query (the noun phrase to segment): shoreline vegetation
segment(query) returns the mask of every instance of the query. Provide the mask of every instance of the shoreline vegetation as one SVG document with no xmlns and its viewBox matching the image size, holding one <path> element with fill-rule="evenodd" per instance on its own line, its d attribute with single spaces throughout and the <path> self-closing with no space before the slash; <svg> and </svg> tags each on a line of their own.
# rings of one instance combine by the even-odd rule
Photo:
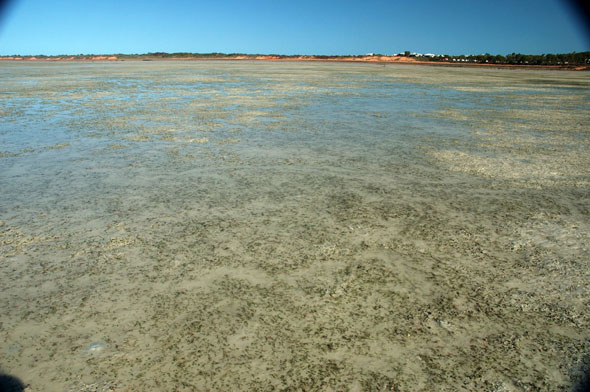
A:
<svg viewBox="0 0 590 392">
<path fill-rule="evenodd" d="M 590 70 L 590 52 L 559 54 L 526 55 L 513 53 L 505 56 L 485 54 L 479 55 L 461 55 L 457 56 L 429 54 L 425 55 L 407 52 L 394 55 L 369 54 L 365 55 L 296 55 L 221 53 L 196 53 L 180 52 L 176 53 L 156 52 L 143 54 L 115 54 L 99 55 L 89 54 L 48 56 L 44 55 L 20 55 L 0 56 L 0 61 L 114 61 L 137 60 L 147 61 L 176 60 L 237 60 L 260 61 L 304 61 L 337 62 L 392 63 L 449 66 L 462 66 L 539 69 L 581 70 Z"/>
</svg>

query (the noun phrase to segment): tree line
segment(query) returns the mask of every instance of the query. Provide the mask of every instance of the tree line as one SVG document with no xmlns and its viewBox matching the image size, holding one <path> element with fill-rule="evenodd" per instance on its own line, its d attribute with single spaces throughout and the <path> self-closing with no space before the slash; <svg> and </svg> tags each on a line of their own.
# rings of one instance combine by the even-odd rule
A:
<svg viewBox="0 0 590 392">
<path fill-rule="evenodd" d="M 571 52 L 573 53 L 555 54 L 549 54 L 533 55 L 517 53 L 513 53 L 505 55 L 492 55 L 488 53 L 476 55 L 461 55 L 457 56 L 445 55 L 425 58 L 432 61 L 472 62 L 476 63 L 507 64 L 522 65 L 526 64 L 531 65 L 579 65 L 590 64 L 590 52 Z"/>
</svg>

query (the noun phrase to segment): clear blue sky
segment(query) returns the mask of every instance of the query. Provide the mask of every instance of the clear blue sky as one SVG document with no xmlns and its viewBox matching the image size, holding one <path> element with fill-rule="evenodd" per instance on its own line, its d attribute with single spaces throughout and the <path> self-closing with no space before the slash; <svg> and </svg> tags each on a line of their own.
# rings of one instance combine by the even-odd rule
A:
<svg viewBox="0 0 590 392">
<path fill-rule="evenodd" d="M 67 0 L 13 0 L 2 12 L 0 19 L 0 55 L 19 54 L 88 54 L 166 52 L 222 52 L 300 54 L 363 54 L 370 52 L 389 54 L 407 50 L 451 54 L 477 54 L 481 53 L 504 54 L 515 52 L 531 54 L 590 51 L 590 34 L 575 16 L 571 8 L 561 0 L 449 0 L 445 1 L 423 0 L 356 1 L 286 0 Z"/>
</svg>

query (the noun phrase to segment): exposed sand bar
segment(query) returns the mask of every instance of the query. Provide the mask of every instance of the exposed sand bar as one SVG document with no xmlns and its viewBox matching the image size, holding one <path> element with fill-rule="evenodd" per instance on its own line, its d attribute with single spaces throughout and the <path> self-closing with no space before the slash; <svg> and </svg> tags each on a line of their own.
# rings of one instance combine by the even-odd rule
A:
<svg viewBox="0 0 590 392">
<path fill-rule="evenodd" d="M 590 76 L 586 73 L 310 63 L 218 62 L 0 63 L 0 370 L 29 384 L 25 391 L 361 390 L 430 391 L 562 391 L 577 381 L 590 351 L 590 107 Z"/>
</svg>

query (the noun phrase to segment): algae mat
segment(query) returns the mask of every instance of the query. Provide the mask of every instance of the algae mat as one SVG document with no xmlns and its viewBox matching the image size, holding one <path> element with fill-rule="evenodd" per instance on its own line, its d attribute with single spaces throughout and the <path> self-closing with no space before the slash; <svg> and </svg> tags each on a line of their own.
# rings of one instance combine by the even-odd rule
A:
<svg viewBox="0 0 590 392">
<path fill-rule="evenodd" d="M 195 390 L 418 391 L 566 391 L 587 375 L 590 347 L 590 77 L 587 73 L 340 64 L 229 62 L 119 62 L 115 63 L 0 63 L 0 371 L 22 380 L 26 391 L 191 391 Z"/>
</svg>

